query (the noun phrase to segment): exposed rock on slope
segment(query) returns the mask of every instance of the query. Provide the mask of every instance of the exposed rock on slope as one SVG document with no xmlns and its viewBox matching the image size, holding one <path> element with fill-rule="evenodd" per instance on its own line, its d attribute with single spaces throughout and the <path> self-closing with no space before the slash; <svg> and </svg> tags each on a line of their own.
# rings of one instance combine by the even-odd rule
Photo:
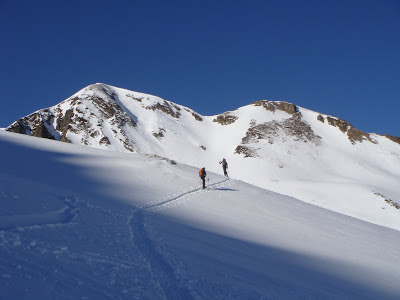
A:
<svg viewBox="0 0 400 300">
<path fill-rule="evenodd" d="M 400 137 L 397 137 L 391 136 L 387 134 L 386 133 L 385 137 L 398 144 L 400 144 Z"/>
<path fill-rule="evenodd" d="M 340 119 L 327 116 L 326 118 L 329 125 L 339 128 L 343 133 L 347 133 L 348 138 L 353 145 L 357 142 L 362 142 L 365 140 L 373 143 L 377 142 L 371 138 L 370 134 L 364 132 L 353 127 L 352 125 L 345 121 Z M 318 115 L 317 119 L 323 123 L 325 122 L 325 118 L 321 115 Z"/>
<path fill-rule="evenodd" d="M 7 131 L 39 137 L 51 139 L 56 139 L 54 135 L 51 132 L 51 125 L 54 121 L 55 115 L 51 113 L 47 108 L 22 118 L 16 121 L 8 127 L 6 129 Z"/>
<path fill-rule="evenodd" d="M 289 114 L 293 114 L 297 112 L 298 112 L 298 108 L 296 105 L 282 101 L 274 102 L 273 101 L 259 100 L 260 101 L 253 102 L 252 105 L 256 106 L 260 106 L 264 107 L 267 111 L 275 112 L 276 110 L 280 110 L 285 112 Z"/>
<path fill-rule="evenodd" d="M 216 117 L 213 121 L 214 122 L 218 123 L 221 125 L 229 125 L 235 122 L 238 118 L 238 117 L 234 115 L 230 112 L 226 112 L 226 113 L 221 114 Z"/>
<path fill-rule="evenodd" d="M 86 88 L 84 92 L 72 97 L 53 107 L 46 109 L 40 110 L 15 122 L 6 129 L 9 131 L 26 134 L 34 136 L 58 140 L 65 142 L 71 142 L 72 138 L 75 143 L 79 143 L 90 146 L 110 144 L 109 133 L 103 126 L 106 122 L 110 127 L 110 129 L 119 140 L 126 150 L 131 151 L 135 151 L 135 142 L 129 138 L 125 131 L 125 128 L 133 128 L 137 125 L 128 114 L 121 107 L 118 103 L 117 95 L 106 85 L 96 84 Z"/>
<path fill-rule="evenodd" d="M 253 121 L 247 131 L 245 137 L 242 138 L 241 144 L 236 148 L 235 153 L 240 154 L 244 154 L 245 157 L 257 157 L 255 146 L 257 144 L 262 140 L 266 141 L 270 144 L 274 144 L 277 140 L 284 142 L 289 138 L 296 142 L 310 142 L 318 146 L 322 137 L 316 135 L 310 125 L 302 119 L 302 115 L 294 104 L 283 102 L 273 102 L 262 100 L 264 101 L 258 101 L 253 103 L 254 106 L 262 106 L 267 110 L 273 112 L 280 110 L 291 115 L 290 117 L 281 121 L 277 121 L 275 120 L 263 123 L 257 124 Z"/>
<path fill-rule="evenodd" d="M 196 138 L 191 138 L 183 133 L 176 135 L 176 127 L 200 127 L 207 131 L 208 117 L 204 117 L 187 108 L 154 96 L 129 91 L 111 87 L 105 84 L 93 84 L 82 90 L 63 102 L 53 107 L 40 110 L 16 121 L 7 128 L 8 131 L 40 137 L 96 147 L 137 152 L 143 152 L 142 148 L 153 153 L 167 137 L 174 133 L 177 138 L 181 137 L 184 144 L 192 139 L 195 146 L 202 145 L 201 149 L 210 147 L 206 142 Z M 255 119 L 248 123 L 245 133 L 235 150 L 235 154 L 243 154 L 247 157 L 257 157 L 257 147 L 264 142 L 271 144 L 279 142 L 293 141 L 300 143 L 311 143 L 317 147 L 323 138 L 316 134 L 314 128 L 302 114 L 300 108 L 293 104 L 281 101 L 276 102 L 272 101 L 261 100 L 253 103 L 247 107 L 261 107 L 265 109 L 265 115 L 271 114 L 269 121 L 262 121 Z M 377 143 L 376 139 L 370 134 L 358 130 L 346 121 L 327 115 L 315 114 L 317 119 L 328 126 L 333 126 L 346 135 L 348 140 L 353 144 L 365 141 Z M 239 109 L 232 112 L 226 112 L 212 118 L 211 121 L 220 125 L 224 128 L 235 126 L 239 121 L 244 122 Z M 394 142 L 400 144 L 400 137 L 384 136 Z M 208 137 L 210 132 L 203 134 Z"/>
</svg>

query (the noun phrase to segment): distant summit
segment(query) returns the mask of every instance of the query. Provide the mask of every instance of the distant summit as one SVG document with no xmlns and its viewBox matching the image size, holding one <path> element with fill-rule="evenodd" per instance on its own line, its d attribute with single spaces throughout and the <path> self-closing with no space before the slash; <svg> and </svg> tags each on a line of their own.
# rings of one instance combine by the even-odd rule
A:
<svg viewBox="0 0 400 300">
<path fill-rule="evenodd" d="M 7 131 L 100 148 L 134 152 L 143 152 L 142 148 L 148 148 L 142 142 L 155 143 L 154 137 L 159 142 L 168 132 L 175 131 L 174 127 L 208 127 L 201 124 L 204 119 L 209 120 L 223 126 L 228 126 L 236 122 L 239 118 L 236 114 L 237 110 L 233 112 L 226 112 L 214 117 L 204 117 L 190 109 L 154 96 L 121 89 L 100 83 L 96 83 L 85 88 L 56 106 L 40 110 L 18 120 L 6 128 Z M 278 138 L 282 140 L 294 137 L 296 141 L 319 144 L 321 137 L 317 136 L 296 105 L 280 101 L 276 102 L 272 101 L 260 100 L 249 105 L 255 108 L 255 115 L 260 115 L 259 108 L 265 109 L 265 115 L 272 115 L 272 120 L 268 122 L 261 122 L 256 117 L 249 122 L 247 130 L 240 143 L 235 149 L 235 153 L 249 155 L 255 151 L 248 144 L 262 140 L 272 143 Z M 374 136 L 356 129 L 346 121 L 330 116 L 315 113 L 318 121 L 334 127 L 344 133 L 352 144 L 364 142 L 378 143 Z M 400 144 L 400 138 L 385 135 L 389 140 Z M 285 119 L 281 118 L 282 112 L 287 114 Z M 248 119 L 252 117 L 251 112 L 244 118 Z M 181 137 L 186 140 L 187 135 Z"/>
<path fill-rule="evenodd" d="M 138 145 L 143 138 L 151 140 L 152 138 L 161 139 L 164 129 L 156 127 L 157 119 L 165 117 L 177 120 L 181 117 L 181 110 L 193 116 L 193 120 L 201 121 L 202 118 L 191 110 L 154 96 L 133 92 L 112 87 L 105 84 L 98 83 L 89 86 L 57 105 L 50 108 L 40 110 L 16 121 L 5 129 L 8 131 L 83 145 L 112 150 L 136 152 L 142 152 Z M 146 124 L 137 124 L 140 115 L 146 115 Z M 154 119 L 154 122 L 148 123 L 149 119 Z"/>
<path fill-rule="evenodd" d="M 229 173 L 232 177 L 333 210 L 389 226 L 400 217 L 400 210 L 396 208 L 400 202 L 400 194 L 393 189 L 400 181 L 400 138 L 363 132 L 355 128 L 348 122 L 335 117 L 309 110 L 288 102 L 260 100 L 243 107 L 214 116 L 202 116 L 191 109 L 158 97 L 97 83 L 83 89 L 55 106 L 37 111 L 14 122 L 5 130 L 13 132 L 75 144 L 114 151 L 153 154 L 196 167 L 206 167 L 208 171 L 221 172 L 219 160 L 226 158 L 230 167 Z M 377 213 L 368 219 L 357 211 L 347 211 L 345 201 L 351 201 L 353 207 L 368 207 Z M 311 182 L 317 182 L 325 187 L 326 195 L 317 194 Z M 381 209 L 383 203 L 395 203 L 388 209 Z M 348 195 L 359 195 L 348 200 Z"/>
</svg>

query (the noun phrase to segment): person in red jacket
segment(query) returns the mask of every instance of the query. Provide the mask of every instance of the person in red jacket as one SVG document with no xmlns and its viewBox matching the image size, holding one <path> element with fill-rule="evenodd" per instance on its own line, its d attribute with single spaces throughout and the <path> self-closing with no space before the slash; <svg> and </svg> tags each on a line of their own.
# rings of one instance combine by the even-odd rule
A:
<svg viewBox="0 0 400 300">
<path fill-rule="evenodd" d="M 202 180 L 203 185 L 203 189 L 205 189 L 205 182 L 206 172 L 205 167 L 201 168 L 199 171 L 199 175 Z"/>
</svg>

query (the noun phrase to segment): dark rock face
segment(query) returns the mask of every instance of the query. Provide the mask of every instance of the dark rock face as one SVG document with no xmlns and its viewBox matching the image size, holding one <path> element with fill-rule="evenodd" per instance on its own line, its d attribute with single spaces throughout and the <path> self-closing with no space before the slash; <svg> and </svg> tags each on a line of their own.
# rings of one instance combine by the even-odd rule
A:
<svg viewBox="0 0 400 300">
<path fill-rule="evenodd" d="M 132 99 L 141 103 L 142 103 L 143 98 L 138 98 L 130 94 L 126 94 L 126 97 L 132 98 Z"/>
<path fill-rule="evenodd" d="M 380 193 L 373 193 L 377 196 L 383 199 L 386 203 L 395 208 L 399 210 L 400 209 L 400 205 L 394 201 L 390 199 L 388 199 L 383 195 Z"/>
<path fill-rule="evenodd" d="M 74 115 L 74 113 L 72 109 L 68 109 L 65 113 L 65 115 L 64 116 L 61 110 L 59 110 L 59 113 L 56 125 L 56 130 L 65 133 L 63 132 L 67 132 L 69 125 L 72 121 L 72 119 Z"/>
<path fill-rule="evenodd" d="M 163 104 L 157 103 L 151 106 L 147 106 L 145 107 L 146 109 L 155 110 L 160 110 L 162 111 L 168 115 L 170 115 L 175 118 L 179 118 L 181 115 L 179 111 L 180 111 L 180 108 L 178 106 L 174 105 L 172 105 L 166 101 L 165 100 Z"/>
<path fill-rule="evenodd" d="M 29 126 L 28 128 L 23 120 L 24 119 L 19 119 L 21 120 L 16 121 L 8 127 L 6 129 L 7 131 L 17 133 L 24 134 L 28 134 L 27 130 L 29 130 Z"/>
<path fill-rule="evenodd" d="M 349 139 L 352 144 L 355 144 L 356 142 L 360 142 L 360 143 L 366 140 L 372 143 L 376 144 L 377 142 L 372 139 L 370 135 L 371 134 L 366 133 L 351 126 L 350 126 L 347 132 L 348 139 Z"/>
<path fill-rule="evenodd" d="M 245 158 L 253 157 L 254 158 L 259 156 L 256 153 L 255 149 L 252 148 L 247 146 L 240 145 L 236 147 L 235 152 L 236 154 L 240 154 L 244 155 Z"/>
<path fill-rule="evenodd" d="M 126 149 L 130 151 L 136 151 L 135 143 L 128 138 L 123 127 L 128 126 L 132 128 L 136 127 L 136 123 L 132 119 L 119 105 L 115 95 L 102 85 L 98 84 L 87 87 L 88 92 L 94 90 L 101 92 L 102 97 L 89 94 L 83 94 L 79 96 L 68 99 L 54 107 L 40 110 L 11 124 L 6 130 L 13 132 L 39 137 L 58 140 L 64 142 L 71 142 L 69 137 L 70 133 L 75 134 L 81 138 L 81 143 L 85 145 L 91 145 L 95 142 L 100 145 L 111 145 L 110 138 L 103 130 L 103 123 L 108 122 L 112 126 L 112 130 L 115 135 L 123 144 Z"/>
<path fill-rule="evenodd" d="M 294 114 L 298 112 L 298 109 L 296 105 L 290 103 L 282 102 L 277 102 L 279 103 L 275 103 L 276 107 L 280 110 L 287 112 L 289 114 Z"/>
<path fill-rule="evenodd" d="M 299 111 L 297 106 L 293 104 L 281 101 L 276 102 L 264 100 L 258 100 L 260 101 L 253 102 L 252 105 L 256 106 L 260 106 L 264 107 L 267 111 L 275 112 L 276 110 L 280 110 L 285 112 L 289 114 L 294 114 L 298 112 Z"/>
<path fill-rule="evenodd" d="M 203 120 L 204 119 L 197 114 L 193 112 L 192 111 L 192 116 L 198 121 L 202 122 Z"/>
<path fill-rule="evenodd" d="M 59 117 L 57 120 L 56 130 L 61 133 L 61 136 L 60 141 L 65 142 L 71 142 L 67 137 L 67 135 L 68 131 L 72 128 L 70 125 L 72 122 L 72 118 L 73 120 L 74 113 L 72 109 L 70 109 L 66 111 L 65 115 L 63 115 L 61 109 L 59 112 Z"/>
<path fill-rule="evenodd" d="M 54 135 L 51 132 L 52 124 L 55 117 L 47 110 L 43 110 L 32 114 L 18 120 L 5 129 L 8 131 L 18 133 L 25 134 L 37 137 L 52 139 L 56 139 Z"/>
<path fill-rule="evenodd" d="M 275 112 L 276 108 L 273 104 L 274 103 L 269 101 L 263 100 L 258 100 L 260 101 L 253 102 L 252 105 L 257 106 L 261 106 L 265 108 L 267 110 L 273 112 Z"/>
<path fill-rule="evenodd" d="M 337 127 L 344 133 L 346 133 L 348 129 L 349 126 L 352 126 L 349 123 L 345 121 L 340 119 L 336 119 L 331 117 L 327 117 L 328 124 L 332 126 Z"/>
<path fill-rule="evenodd" d="M 213 121 L 214 122 L 216 122 L 222 125 L 228 125 L 233 123 L 239 118 L 235 116 L 230 114 L 230 112 L 226 112 L 216 117 Z"/>
<path fill-rule="evenodd" d="M 99 144 L 106 145 L 110 145 L 111 144 L 108 138 L 107 137 L 103 137 L 103 139 L 102 137 L 99 143 Z"/>
<path fill-rule="evenodd" d="M 49 131 L 46 126 L 46 123 L 42 122 L 44 123 L 41 123 L 33 130 L 31 135 L 37 137 L 41 137 L 49 139 L 51 139 L 55 140 L 55 138 Z"/>
<path fill-rule="evenodd" d="M 134 97 L 136 96 L 130 94 L 126 94 L 126 96 L 140 103 L 143 108 L 154 111 L 159 110 L 166 114 L 171 116 L 174 118 L 179 119 L 181 115 L 180 110 L 181 112 L 181 108 L 177 105 L 169 101 L 164 100 L 160 99 L 160 100 L 161 101 L 151 105 L 147 105 L 145 104 L 146 100 L 150 100 L 149 99 L 148 97 Z"/>
<path fill-rule="evenodd" d="M 341 119 L 331 118 L 333 117 L 327 117 L 328 124 L 335 127 L 339 128 L 342 132 L 347 134 L 349 140 L 353 145 L 357 142 L 362 142 L 365 140 L 370 141 L 368 142 L 377 143 L 371 138 L 370 134 L 364 132 L 355 128 L 350 124 L 348 122 Z"/>
<path fill-rule="evenodd" d="M 400 137 L 397 137 L 386 134 L 385 137 L 394 142 L 400 145 Z"/>
<path fill-rule="evenodd" d="M 203 120 L 203 118 L 197 114 L 190 110 L 186 108 L 185 109 L 186 111 L 192 114 L 193 117 L 198 121 L 202 122 Z"/>
<path fill-rule="evenodd" d="M 159 128 L 158 132 L 154 132 L 152 133 L 154 137 L 155 137 L 159 140 L 161 140 L 164 136 L 164 132 L 166 132 L 166 130 L 162 128 Z"/>
<path fill-rule="evenodd" d="M 240 145 L 236 148 L 235 153 L 239 154 L 243 154 L 247 157 L 255 157 L 255 150 L 246 145 L 258 143 L 260 140 L 264 140 L 271 144 L 279 140 L 285 139 L 285 137 L 291 138 L 295 141 L 306 142 L 310 142 L 319 145 L 321 138 L 315 134 L 310 125 L 303 121 L 301 117 L 301 113 L 293 113 L 292 117 L 280 122 L 274 121 L 258 124 L 253 124 L 248 130 Z"/>
</svg>

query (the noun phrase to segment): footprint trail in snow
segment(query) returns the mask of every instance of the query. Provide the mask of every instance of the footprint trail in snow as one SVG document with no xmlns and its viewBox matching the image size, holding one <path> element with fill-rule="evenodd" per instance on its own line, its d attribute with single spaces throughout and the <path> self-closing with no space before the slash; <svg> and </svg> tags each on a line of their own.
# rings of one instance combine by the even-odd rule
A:
<svg viewBox="0 0 400 300">
<path fill-rule="evenodd" d="M 159 253 L 155 244 L 150 238 L 146 230 L 145 217 L 146 219 L 146 210 L 153 210 L 162 207 L 170 207 L 175 202 L 184 198 L 189 195 L 203 191 L 210 191 L 210 188 L 215 188 L 221 185 L 230 179 L 228 178 L 215 183 L 209 184 L 207 189 L 198 188 L 191 190 L 169 199 L 162 201 L 158 203 L 142 207 L 134 211 L 131 216 L 129 222 L 132 233 L 132 243 L 137 246 L 145 260 L 147 261 L 149 271 L 154 279 L 160 287 L 166 299 L 192 299 L 194 298 L 187 284 L 176 274 L 172 265 L 167 262 L 162 253 Z"/>
</svg>

